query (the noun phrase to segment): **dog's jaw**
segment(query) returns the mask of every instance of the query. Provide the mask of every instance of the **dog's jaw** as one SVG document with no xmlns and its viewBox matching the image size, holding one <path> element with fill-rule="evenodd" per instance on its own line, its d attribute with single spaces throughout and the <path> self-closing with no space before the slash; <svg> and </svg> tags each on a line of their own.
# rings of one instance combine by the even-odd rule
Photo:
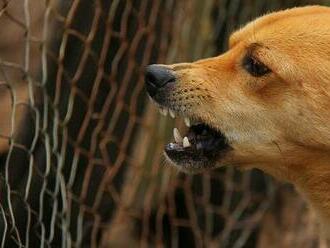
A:
<svg viewBox="0 0 330 248">
<path fill-rule="evenodd" d="M 280 179 L 294 184 L 305 196 L 318 213 L 324 225 L 324 231 L 330 239 L 330 106 L 330 62 L 330 8 L 314 6 L 283 11 L 267 15 L 253 22 L 234 34 L 230 40 L 230 50 L 223 55 L 189 64 L 180 64 L 167 66 L 176 72 L 177 83 L 171 86 L 171 90 L 164 92 L 161 97 L 165 106 L 190 117 L 196 117 L 223 134 L 231 149 L 223 156 L 217 158 L 218 165 L 232 164 L 247 168 L 256 167 Z M 249 75 L 242 65 L 243 57 L 252 53 L 252 58 L 260 60 L 272 72 L 264 76 Z M 187 172 L 194 172 L 214 166 L 196 164 L 196 168 L 191 169 L 191 162 L 187 160 L 177 167 Z"/>
</svg>

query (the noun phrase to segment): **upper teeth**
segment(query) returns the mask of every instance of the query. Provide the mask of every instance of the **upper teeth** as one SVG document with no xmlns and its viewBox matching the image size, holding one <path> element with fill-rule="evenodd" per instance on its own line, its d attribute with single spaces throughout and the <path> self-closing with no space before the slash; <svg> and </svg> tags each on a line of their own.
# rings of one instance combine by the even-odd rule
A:
<svg viewBox="0 0 330 248">
<path fill-rule="evenodd" d="M 182 136 L 181 135 L 178 129 L 176 128 L 174 128 L 173 131 L 173 135 L 176 142 L 176 143 L 180 143 L 183 142 Z"/>
<path fill-rule="evenodd" d="M 175 110 L 174 112 L 172 109 L 169 109 L 161 107 L 160 106 L 159 111 L 162 115 L 167 116 L 168 114 L 169 113 L 172 118 L 175 118 L 176 116 Z M 184 117 L 184 122 L 187 127 L 191 127 L 191 121 L 187 116 L 185 119 Z"/>
<path fill-rule="evenodd" d="M 166 108 L 160 108 L 159 111 L 162 115 L 167 116 L 168 112 L 168 109 Z"/>
<path fill-rule="evenodd" d="M 174 111 L 170 109 L 169 112 L 171 117 L 174 118 L 175 118 L 175 112 Z"/>
</svg>

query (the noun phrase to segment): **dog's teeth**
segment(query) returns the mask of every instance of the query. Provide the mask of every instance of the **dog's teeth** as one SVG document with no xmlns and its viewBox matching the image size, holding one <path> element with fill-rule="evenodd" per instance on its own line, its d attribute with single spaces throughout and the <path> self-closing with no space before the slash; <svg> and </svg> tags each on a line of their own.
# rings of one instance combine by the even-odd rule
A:
<svg viewBox="0 0 330 248">
<path fill-rule="evenodd" d="M 174 118 L 175 118 L 175 112 L 174 111 L 170 109 L 169 112 L 171 117 Z"/>
<path fill-rule="evenodd" d="M 188 138 L 186 137 L 184 137 L 183 140 L 183 147 L 186 148 L 191 146 L 191 145 Z"/>
<path fill-rule="evenodd" d="M 176 128 L 174 128 L 173 131 L 173 135 L 176 142 L 177 143 L 182 143 L 183 140 L 181 135 L 178 129 Z"/>
<path fill-rule="evenodd" d="M 188 127 L 192 126 L 191 125 L 191 123 L 189 118 L 184 118 L 185 125 Z"/>
<path fill-rule="evenodd" d="M 159 111 L 162 115 L 167 116 L 168 112 L 168 109 L 164 108 L 160 108 Z"/>
</svg>

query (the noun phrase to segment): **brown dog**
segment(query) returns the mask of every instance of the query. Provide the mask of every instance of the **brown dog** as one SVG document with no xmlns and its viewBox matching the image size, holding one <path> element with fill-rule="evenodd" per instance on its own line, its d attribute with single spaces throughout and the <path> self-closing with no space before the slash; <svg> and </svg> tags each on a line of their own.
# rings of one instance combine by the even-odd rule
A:
<svg viewBox="0 0 330 248">
<path fill-rule="evenodd" d="M 277 12 L 262 17 L 250 23 L 230 37 L 229 50 L 220 56 L 191 63 L 168 65 L 153 65 L 148 67 L 146 73 L 146 87 L 151 97 L 159 106 L 163 114 L 179 115 L 185 118 L 186 124 L 190 127 L 184 139 L 176 128 L 174 131 L 175 142 L 168 144 L 165 149 L 166 157 L 179 169 L 188 172 L 196 172 L 225 165 L 236 165 L 242 168 L 258 168 L 278 178 L 293 183 L 305 196 L 318 213 L 326 236 L 330 239 L 330 8 L 318 6 L 310 6 Z"/>
</svg>

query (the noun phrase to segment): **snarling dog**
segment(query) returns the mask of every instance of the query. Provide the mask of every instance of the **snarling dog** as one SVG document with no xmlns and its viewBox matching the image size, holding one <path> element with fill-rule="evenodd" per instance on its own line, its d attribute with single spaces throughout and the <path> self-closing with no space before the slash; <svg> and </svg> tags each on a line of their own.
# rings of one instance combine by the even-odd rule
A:
<svg viewBox="0 0 330 248">
<path fill-rule="evenodd" d="M 309 6 L 272 13 L 259 18 L 232 34 L 229 40 L 229 51 L 219 56 L 202 60 L 192 63 L 185 63 L 169 65 L 151 65 L 146 70 L 146 89 L 153 100 L 160 108 L 163 114 L 182 116 L 190 129 L 183 136 L 176 128 L 174 131 L 174 141 L 165 147 L 165 154 L 169 161 L 182 171 L 189 172 L 198 172 L 211 168 L 227 165 L 234 165 L 244 168 L 258 168 L 280 179 L 293 183 L 305 196 L 318 213 L 326 236 L 330 238 L 330 8 L 318 6 Z"/>
</svg>

